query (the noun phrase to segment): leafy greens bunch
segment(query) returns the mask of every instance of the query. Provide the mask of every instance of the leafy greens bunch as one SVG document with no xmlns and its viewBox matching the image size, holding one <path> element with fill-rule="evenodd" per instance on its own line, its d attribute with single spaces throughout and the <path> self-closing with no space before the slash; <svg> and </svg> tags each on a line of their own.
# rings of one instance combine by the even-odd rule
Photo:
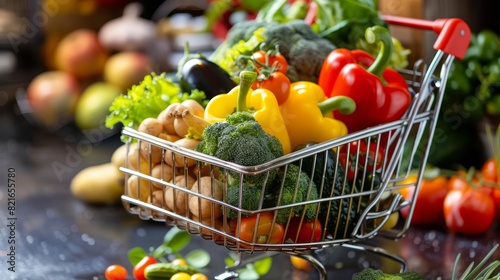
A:
<svg viewBox="0 0 500 280">
<path fill-rule="evenodd" d="M 119 123 L 126 127 L 137 129 L 140 123 L 145 119 L 149 117 L 157 117 L 160 112 L 173 103 L 180 103 L 191 98 L 206 106 L 206 96 L 204 92 L 198 90 L 194 90 L 189 93 L 183 92 L 178 84 L 176 83 L 164 73 L 158 74 L 152 73 L 149 75 L 145 76 L 143 80 L 138 84 L 131 87 L 125 95 L 120 95 L 114 100 L 109 109 L 110 113 L 107 117 L 105 123 L 106 127 L 112 128 Z"/>
</svg>

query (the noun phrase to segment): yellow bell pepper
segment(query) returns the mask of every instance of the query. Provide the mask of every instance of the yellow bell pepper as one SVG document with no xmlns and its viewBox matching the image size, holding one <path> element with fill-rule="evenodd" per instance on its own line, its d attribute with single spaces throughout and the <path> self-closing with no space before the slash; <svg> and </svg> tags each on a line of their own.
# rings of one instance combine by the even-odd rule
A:
<svg viewBox="0 0 500 280">
<path fill-rule="evenodd" d="M 351 98 L 344 96 L 338 96 L 327 99 L 319 85 L 311 82 L 299 81 L 291 84 L 289 97 L 280 107 L 281 112 L 289 137 L 292 149 L 309 142 L 323 142 L 346 135 L 348 133 L 346 125 L 342 122 L 333 118 L 333 111 L 338 110 L 344 114 L 351 114 L 355 109 L 355 103 Z"/>
<path fill-rule="evenodd" d="M 220 94 L 212 98 L 208 103 L 205 109 L 204 119 L 211 123 L 220 122 L 224 122 L 227 115 L 231 114 L 236 111 L 252 111 L 255 119 L 262 127 L 265 132 L 277 138 L 282 145 L 284 154 L 291 153 L 291 148 L 289 136 L 283 120 L 277 100 L 273 93 L 266 89 L 261 89 L 251 90 L 251 86 L 256 77 L 256 73 L 249 71 L 243 71 L 240 76 L 241 80 L 240 85 L 236 86 L 228 94 Z"/>
</svg>

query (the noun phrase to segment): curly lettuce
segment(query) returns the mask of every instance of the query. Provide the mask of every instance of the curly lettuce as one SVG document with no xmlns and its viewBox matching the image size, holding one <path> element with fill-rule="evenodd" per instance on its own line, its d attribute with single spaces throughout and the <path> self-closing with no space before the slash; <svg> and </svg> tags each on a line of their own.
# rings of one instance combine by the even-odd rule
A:
<svg viewBox="0 0 500 280">
<path fill-rule="evenodd" d="M 106 118 L 105 124 L 107 128 L 112 128 L 119 123 L 126 127 L 137 129 L 140 123 L 145 119 L 149 117 L 157 117 L 160 112 L 173 103 L 179 103 L 188 99 L 194 99 L 205 107 L 207 101 L 205 93 L 201 91 L 195 90 L 189 93 L 182 92 L 179 84 L 176 83 L 164 73 L 160 74 L 151 73 L 145 76 L 141 82 L 131 87 L 126 94 L 116 97 L 109 108 L 110 113 Z"/>
</svg>

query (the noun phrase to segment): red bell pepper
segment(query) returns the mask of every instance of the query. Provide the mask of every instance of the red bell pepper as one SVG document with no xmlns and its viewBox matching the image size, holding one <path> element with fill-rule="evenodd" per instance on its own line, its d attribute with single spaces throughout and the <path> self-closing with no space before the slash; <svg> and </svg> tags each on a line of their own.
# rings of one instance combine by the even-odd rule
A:
<svg viewBox="0 0 500 280">
<path fill-rule="evenodd" d="M 391 35 L 385 27 L 376 26 L 366 29 L 366 40 L 371 43 L 379 42 L 381 47 L 376 59 L 363 50 L 349 50 L 341 48 L 332 51 L 325 60 L 321 70 L 318 83 L 323 89 L 327 97 L 338 96 L 348 96 L 356 102 L 356 109 L 352 114 L 344 115 L 339 112 L 334 112 L 334 117 L 346 125 L 350 133 L 370 127 L 400 119 L 406 113 L 411 101 L 411 95 L 405 80 L 398 72 L 390 68 L 386 67 L 391 57 L 393 48 Z"/>
</svg>

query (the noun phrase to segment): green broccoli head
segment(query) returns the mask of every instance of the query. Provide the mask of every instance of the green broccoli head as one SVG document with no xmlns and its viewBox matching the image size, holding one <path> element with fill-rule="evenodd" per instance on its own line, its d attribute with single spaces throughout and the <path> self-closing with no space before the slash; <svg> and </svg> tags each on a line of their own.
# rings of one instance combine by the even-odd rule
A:
<svg viewBox="0 0 500 280">
<path fill-rule="evenodd" d="M 218 158 L 222 160 L 245 166 L 254 166 L 263 164 L 281 156 L 284 154 L 282 145 L 277 138 L 266 133 L 258 122 L 248 113 L 235 113 L 227 116 L 227 122 L 219 122 L 209 125 L 204 131 L 202 136 L 203 140 L 198 144 L 195 150 Z M 249 184 L 261 186 L 266 182 L 267 173 L 251 176 L 245 176 L 244 181 Z M 269 171 L 268 181 L 272 181 L 277 173 L 277 169 Z M 229 175 L 236 178 L 240 176 L 236 172 L 230 171 Z"/>
<path fill-rule="evenodd" d="M 267 25 L 264 35 L 266 36 L 265 45 L 272 46 L 278 45 L 280 53 L 287 59 L 288 65 L 287 75 L 291 81 L 306 81 L 317 82 L 319 78 L 319 74 L 323 63 L 328 54 L 336 47 L 329 41 L 322 38 L 310 28 L 311 27 L 302 20 L 294 20 L 283 24 L 276 23 Z"/>
<path fill-rule="evenodd" d="M 236 187 L 229 187 L 227 191 L 227 195 L 226 202 L 231 205 L 241 208 L 241 209 L 250 211 L 254 210 L 258 210 L 260 205 L 261 200 L 262 190 L 260 187 L 251 186 L 247 184 L 243 183 L 241 187 L 241 206 L 239 206 L 239 202 L 240 188 L 235 186 Z M 238 216 L 238 211 L 228 208 L 226 213 L 226 217 L 230 219 L 236 219 Z M 242 212 L 242 216 L 246 216 L 246 212 Z"/>
<path fill-rule="evenodd" d="M 226 121 L 227 123 L 232 125 L 236 125 L 249 121 L 253 121 L 255 120 L 252 113 L 248 111 L 237 111 L 227 116 L 226 117 Z"/>
<path fill-rule="evenodd" d="M 423 276 L 415 272 L 405 272 L 392 274 L 386 273 L 379 269 L 371 268 L 366 268 L 361 271 L 353 275 L 352 280 L 423 280 L 424 278 Z"/>
<path fill-rule="evenodd" d="M 214 156 L 218 148 L 218 140 L 220 136 L 231 131 L 237 129 L 226 122 L 217 122 L 212 124 L 205 128 L 202 134 L 202 140 L 195 148 L 195 150 L 206 154 L 212 156 Z"/>
<path fill-rule="evenodd" d="M 281 54 L 287 59 L 288 65 L 288 70 L 287 75 L 292 82 L 301 80 L 306 81 L 317 82 L 319 77 L 319 73 L 324 60 L 330 52 L 336 48 L 331 42 L 321 37 L 316 33 L 302 20 L 293 20 L 285 23 L 250 21 L 243 22 L 235 24 L 230 30 L 226 39 L 222 45 L 218 47 L 210 58 L 214 62 L 230 73 L 232 77 L 237 77 L 241 71 L 252 64 L 236 63 L 241 55 L 248 56 L 261 48 L 267 49 L 275 49 L 277 45 Z"/>
<path fill-rule="evenodd" d="M 275 184 L 280 187 L 283 183 L 283 189 L 280 196 L 276 196 L 275 201 L 276 205 L 282 206 L 294 203 L 314 200 L 318 199 L 318 193 L 317 188 L 313 181 L 311 181 L 308 175 L 300 170 L 299 167 L 289 164 L 285 174 L 283 169 L 278 175 Z M 318 210 L 318 203 L 309 203 L 304 205 L 300 205 L 288 208 L 284 208 L 277 211 L 276 221 L 279 223 L 286 223 L 290 216 L 301 216 L 305 210 L 305 216 L 307 221 L 315 220 Z"/>
<path fill-rule="evenodd" d="M 353 275 L 352 279 L 355 280 L 377 280 L 384 275 L 383 271 L 382 271 L 378 269 L 370 268 L 366 268 L 361 271 Z"/>
</svg>

